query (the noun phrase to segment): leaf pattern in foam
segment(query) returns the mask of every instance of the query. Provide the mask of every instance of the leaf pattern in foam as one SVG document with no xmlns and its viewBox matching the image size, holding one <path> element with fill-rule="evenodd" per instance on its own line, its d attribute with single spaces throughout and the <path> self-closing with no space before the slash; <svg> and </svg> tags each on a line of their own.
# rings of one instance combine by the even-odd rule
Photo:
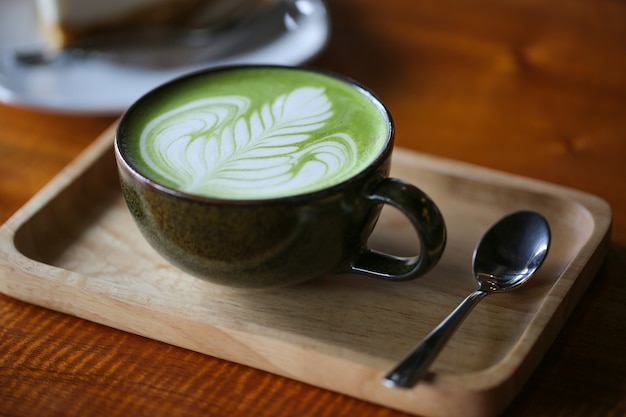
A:
<svg viewBox="0 0 626 417">
<path fill-rule="evenodd" d="M 142 157 L 153 170 L 183 191 L 209 196 L 242 198 L 261 197 L 310 191 L 346 177 L 356 162 L 356 147 L 352 138 L 347 133 L 313 134 L 324 127 L 333 114 L 332 105 L 323 88 L 301 87 L 278 97 L 256 109 L 250 109 L 250 100 L 244 97 L 230 96 L 195 101 L 162 115 L 146 127 L 141 138 Z"/>
</svg>

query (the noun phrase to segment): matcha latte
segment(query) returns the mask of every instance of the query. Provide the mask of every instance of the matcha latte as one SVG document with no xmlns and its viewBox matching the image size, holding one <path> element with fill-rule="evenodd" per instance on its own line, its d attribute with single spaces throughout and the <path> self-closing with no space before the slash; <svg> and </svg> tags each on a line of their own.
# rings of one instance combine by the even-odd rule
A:
<svg viewBox="0 0 626 417">
<path fill-rule="evenodd" d="M 268 288 L 294 284 L 328 274 L 353 273 L 396 281 L 411 279 L 424 274 L 437 262 L 445 246 L 445 224 L 435 203 L 417 187 L 400 179 L 389 177 L 394 134 L 391 117 L 383 104 L 366 89 L 347 79 L 317 71 L 290 67 L 266 66 L 241 66 L 207 70 L 174 80 L 146 94 L 129 108 L 118 124 L 114 148 L 122 192 L 130 213 L 147 242 L 171 264 L 192 275 L 216 284 L 248 288 Z M 384 204 L 392 205 L 405 215 L 419 238 L 415 256 L 404 257 L 369 249 L 368 240 Z"/>
<path fill-rule="evenodd" d="M 242 67 L 235 69 L 210 71 L 184 78 L 156 90 L 138 101 L 125 115 L 123 148 L 126 161 L 140 173 L 158 183 L 186 193 L 213 198 L 249 200 L 290 196 L 321 190 L 344 181 L 365 169 L 380 155 L 392 135 L 390 118 L 383 106 L 367 92 L 354 84 L 319 72 L 275 67 Z"/>
</svg>

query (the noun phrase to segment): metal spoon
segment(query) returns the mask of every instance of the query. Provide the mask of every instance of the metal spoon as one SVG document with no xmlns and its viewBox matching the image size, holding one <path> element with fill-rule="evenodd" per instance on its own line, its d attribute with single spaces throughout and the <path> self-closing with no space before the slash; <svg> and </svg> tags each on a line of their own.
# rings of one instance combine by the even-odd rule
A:
<svg viewBox="0 0 626 417">
<path fill-rule="evenodd" d="M 549 225 L 543 216 L 533 211 L 520 211 L 505 216 L 489 229 L 478 244 L 473 254 L 473 272 L 479 288 L 462 301 L 454 311 L 443 321 L 398 365 L 383 380 L 384 386 L 409 388 L 414 386 L 425 374 L 428 368 L 458 326 L 478 302 L 487 295 L 492 293 L 512 290 L 525 283 L 542 264 L 547 254 L 551 236 Z"/>
</svg>

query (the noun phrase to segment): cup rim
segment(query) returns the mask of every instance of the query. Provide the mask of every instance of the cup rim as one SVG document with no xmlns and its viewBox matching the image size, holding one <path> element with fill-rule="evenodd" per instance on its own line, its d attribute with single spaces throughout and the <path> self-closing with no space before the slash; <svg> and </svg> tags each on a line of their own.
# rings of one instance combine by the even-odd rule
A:
<svg viewBox="0 0 626 417">
<path fill-rule="evenodd" d="M 348 76 L 327 70 L 310 67 L 297 67 L 285 65 L 261 64 L 243 64 L 239 65 L 228 65 L 198 70 L 170 80 L 146 92 L 129 106 L 121 116 L 115 131 L 114 148 L 115 157 L 120 167 L 137 180 L 146 185 L 171 196 L 193 201 L 235 205 L 255 205 L 271 203 L 280 203 L 316 199 L 335 193 L 347 187 L 353 182 L 369 175 L 371 171 L 375 171 L 390 155 L 393 149 L 395 132 L 394 123 L 389 109 L 373 91 Z M 240 69 L 280 69 L 321 74 L 349 84 L 374 101 L 382 112 L 387 122 L 387 135 L 381 151 L 366 167 L 340 182 L 321 189 L 290 195 L 254 198 L 235 198 L 213 197 L 186 192 L 163 184 L 145 175 L 130 162 L 120 148 L 121 133 L 129 114 L 133 112 L 153 95 L 172 86 L 209 73 L 215 73 Z"/>
</svg>

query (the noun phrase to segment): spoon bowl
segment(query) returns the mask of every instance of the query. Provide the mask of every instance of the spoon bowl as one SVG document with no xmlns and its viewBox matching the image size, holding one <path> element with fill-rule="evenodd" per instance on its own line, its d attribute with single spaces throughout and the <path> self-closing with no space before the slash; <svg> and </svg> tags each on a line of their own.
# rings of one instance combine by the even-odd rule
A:
<svg viewBox="0 0 626 417">
<path fill-rule="evenodd" d="M 550 241 L 550 230 L 547 222 L 540 214 L 530 211 L 520 211 L 504 217 L 490 228 L 485 234 L 475 249 L 473 257 L 473 274 L 482 291 L 506 291 L 514 289 L 526 282 L 541 265 L 547 254 Z"/>
<path fill-rule="evenodd" d="M 445 319 L 404 359 L 383 379 L 383 384 L 389 387 L 411 388 L 426 374 L 427 370 L 452 334 L 477 303 L 485 296 L 492 293 L 512 290 L 527 282 L 544 261 L 547 255 L 551 238 L 549 225 L 543 216 L 533 211 L 518 211 L 504 217 L 487 230 L 475 249 L 473 256 L 472 270 L 479 287 L 462 301 L 456 309 Z"/>
</svg>

